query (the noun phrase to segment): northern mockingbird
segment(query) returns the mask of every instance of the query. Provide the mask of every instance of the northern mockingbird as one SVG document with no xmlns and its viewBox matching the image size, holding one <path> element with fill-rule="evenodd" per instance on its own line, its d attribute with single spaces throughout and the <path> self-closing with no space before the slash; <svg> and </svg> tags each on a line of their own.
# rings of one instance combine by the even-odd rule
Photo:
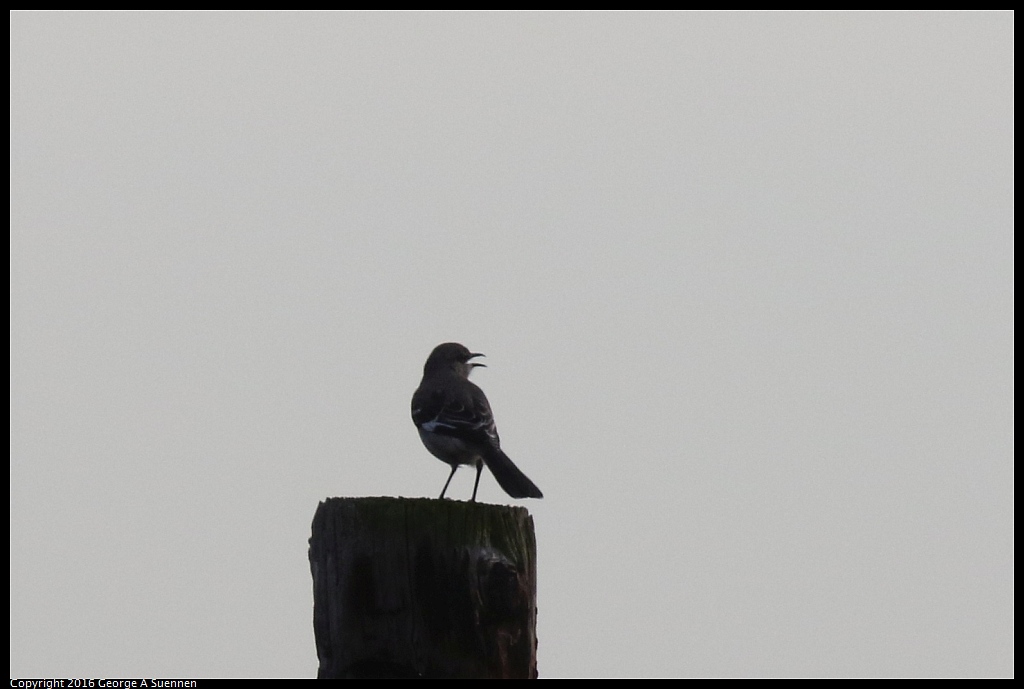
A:
<svg viewBox="0 0 1024 689">
<path fill-rule="evenodd" d="M 453 467 L 441 494 L 442 499 L 457 468 L 462 464 L 476 466 L 477 474 L 471 502 L 475 501 L 482 468 L 485 463 L 503 490 L 513 498 L 542 498 L 542 493 L 528 477 L 522 473 L 501 449 L 490 406 L 482 390 L 467 379 L 473 368 L 484 365 L 469 360 L 482 356 L 457 343 L 447 343 L 436 346 L 425 362 L 423 378 L 412 399 L 412 417 L 423 443 L 431 454 Z"/>
</svg>

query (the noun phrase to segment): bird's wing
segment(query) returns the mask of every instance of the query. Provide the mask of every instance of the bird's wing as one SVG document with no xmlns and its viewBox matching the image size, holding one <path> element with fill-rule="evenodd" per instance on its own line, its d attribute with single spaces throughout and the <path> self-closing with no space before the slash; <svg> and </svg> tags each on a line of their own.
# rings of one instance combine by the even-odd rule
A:
<svg viewBox="0 0 1024 689">
<path fill-rule="evenodd" d="M 495 448 L 499 447 L 499 440 L 489 403 L 481 390 L 468 381 L 459 381 L 462 385 L 434 387 L 429 393 L 422 388 L 415 393 L 412 400 L 412 418 L 417 427 L 429 432 L 450 436 L 477 444 L 488 444 Z"/>
</svg>

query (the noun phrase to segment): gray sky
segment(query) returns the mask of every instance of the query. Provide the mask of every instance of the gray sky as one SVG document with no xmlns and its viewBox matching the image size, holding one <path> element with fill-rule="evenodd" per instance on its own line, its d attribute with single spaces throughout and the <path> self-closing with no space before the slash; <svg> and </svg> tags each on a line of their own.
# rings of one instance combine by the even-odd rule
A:
<svg viewBox="0 0 1024 689">
<path fill-rule="evenodd" d="M 19 13 L 11 14 L 11 676 L 314 676 L 307 538 L 317 501 L 329 496 L 437 496 L 448 470 L 422 447 L 409 417 L 409 400 L 431 347 L 452 340 L 488 355 L 474 378 L 491 399 L 505 450 L 546 494 L 525 504 L 535 516 L 539 549 L 539 668 L 542 676 L 1013 675 L 1014 246 L 1013 14 L 1007 13 L 880 14 Z M 460 471 L 449 494 L 467 500 L 473 472 Z M 481 500 L 508 501 L 490 476 L 483 478 Z"/>
</svg>

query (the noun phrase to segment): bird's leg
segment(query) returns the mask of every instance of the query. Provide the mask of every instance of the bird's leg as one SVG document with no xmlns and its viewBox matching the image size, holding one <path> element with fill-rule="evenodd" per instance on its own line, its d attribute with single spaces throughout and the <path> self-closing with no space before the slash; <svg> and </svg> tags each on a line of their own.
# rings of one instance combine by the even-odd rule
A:
<svg viewBox="0 0 1024 689">
<path fill-rule="evenodd" d="M 445 484 L 439 499 L 443 499 L 446 491 L 455 472 L 458 467 L 458 464 L 453 464 L 451 472 Z"/>
<path fill-rule="evenodd" d="M 477 465 L 477 472 L 472 497 L 470 502 L 475 502 L 476 500 L 477 489 L 479 484 L 480 479 L 483 466 L 483 462 L 478 460 Z"/>
</svg>

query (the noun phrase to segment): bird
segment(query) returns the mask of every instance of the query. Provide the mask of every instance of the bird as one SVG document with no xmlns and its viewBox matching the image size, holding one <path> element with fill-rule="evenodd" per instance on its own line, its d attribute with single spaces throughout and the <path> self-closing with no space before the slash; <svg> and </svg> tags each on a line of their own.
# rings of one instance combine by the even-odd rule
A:
<svg viewBox="0 0 1024 689">
<path fill-rule="evenodd" d="M 467 378 L 474 369 L 486 365 L 470 360 L 483 356 L 458 343 L 443 343 L 434 348 L 425 362 L 422 381 L 412 397 L 411 408 L 413 422 L 426 449 L 437 458 L 451 465 L 451 470 L 439 499 L 443 499 L 457 468 L 461 465 L 475 466 L 477 472 L 471 502 L 475 502 L 482 469 L 486 465 L 504 491 L 513 498 L 543 498 L 542 492 L 512 461 L 502 450 L 489 403 L 483 391 Z"/>
</svg>

